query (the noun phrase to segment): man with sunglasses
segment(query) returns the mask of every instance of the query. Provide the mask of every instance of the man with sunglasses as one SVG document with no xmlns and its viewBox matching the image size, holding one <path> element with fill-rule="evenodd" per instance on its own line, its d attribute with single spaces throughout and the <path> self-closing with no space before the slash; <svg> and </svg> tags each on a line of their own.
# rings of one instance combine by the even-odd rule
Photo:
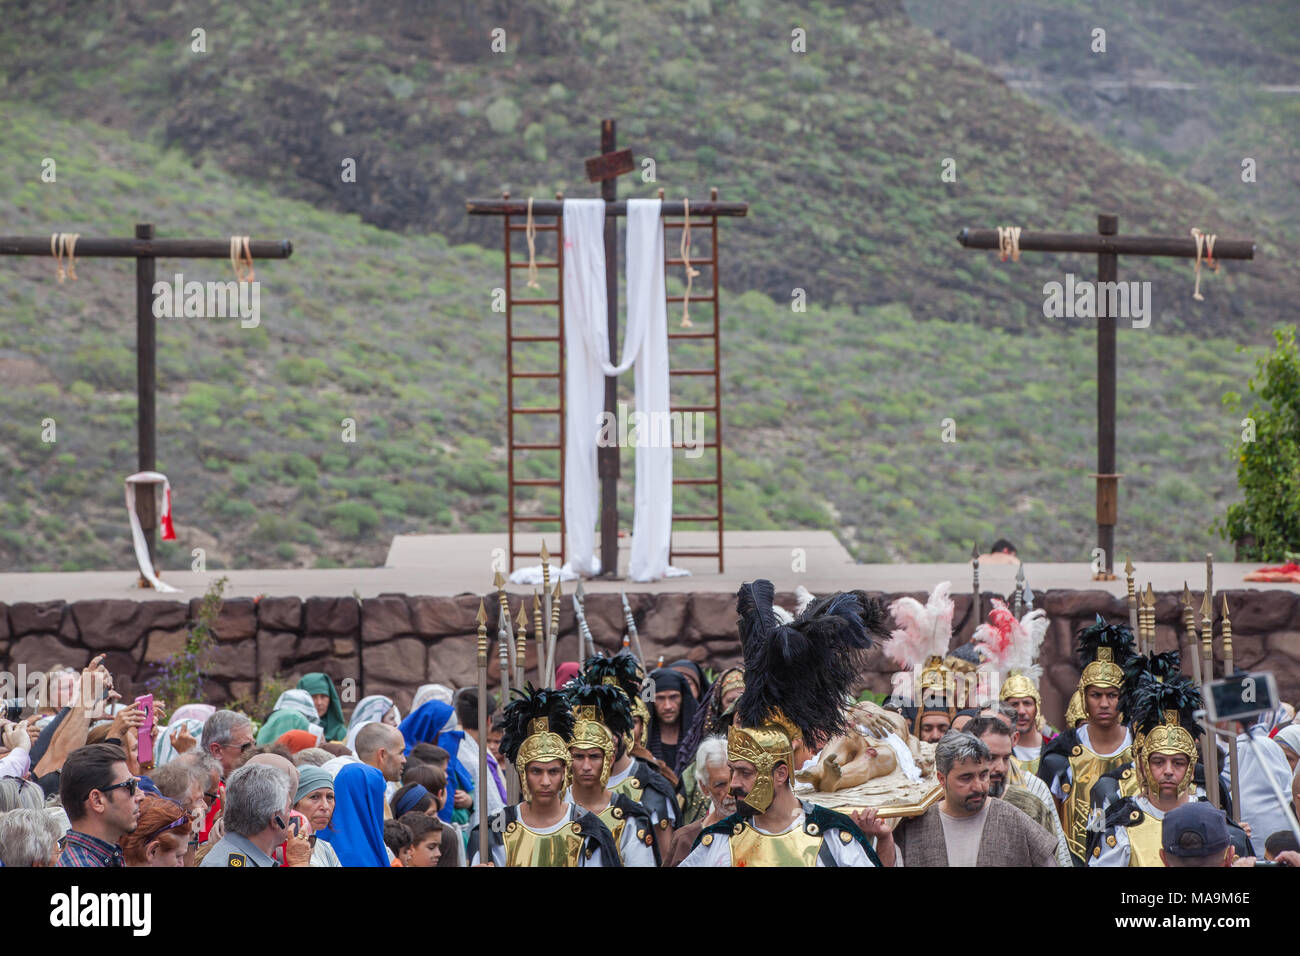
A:
<svg viewBox="0 0 1300 956">
<path fill-rule="evenodd" d="M 129 773 L 121 747 L 105 744 L 94 744 L 81 747 L 70 754 L 63 766 L 60 782 L 61 801 L 72 827 L 63 840 L 63 850 L 57 865 L 61 867 L 125 867 L 125 860 L 118 842 L 123 835 L 136 830 L 143 793 L 138 787 L 138 779 Z"/>
<path fill-rule="evenodd" d="M 229 710 L 218 710 L 209 717 L 204 725 L 201 737 L 201 751 L 220 762 L 222 781 L 228 779 L 234 771 L 244 764 L 255 744 L 255 740 L 251 720 L 243 714 Z M 221 811 L 221 800 L 222 786 L 218 785 L 215 791 L 210 790 L 205 793 L 209 808 L 199 835 L 200 842 L 206 842 Z"/>
</svg>

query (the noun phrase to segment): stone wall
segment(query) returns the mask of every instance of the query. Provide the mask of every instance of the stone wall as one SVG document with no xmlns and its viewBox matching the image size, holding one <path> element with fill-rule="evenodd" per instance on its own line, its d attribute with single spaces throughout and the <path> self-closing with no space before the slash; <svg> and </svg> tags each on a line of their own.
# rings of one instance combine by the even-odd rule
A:
<svg viewBox="0 0 1300 956">
<path fill-rule="evenodd" d="M 390 694 L 405 711 L 417 685 L 430 681 L 456 686 L 474 683 L 477 594 L 440 597 L 390 594 L 358 601 L 351 597 L 227 599 L 214 627 L 216 642 L 206 674 L 206 696 L 212 703 L 256 695 L 262 680 L 273 675 L 293 679 L 312 670 L 357 681 L 357 695 Z M 198 613 L 198 599 L 189 602 L 112 600 L 0 604 L 0 668 L 13 672 L 23 663 L 29 673 L 61 665 L 82 666 L 101 651 L 124 696 L 141 693 L 160 661 L 183 650 L 187 627 Z M 739 662 L 733 593 L 629 594 L 644 650 L 651 660 L 688 658 L 719 669 Z M 1300 594 L 1282 590 L 1228 591 L 1237 665 L 1243 668 L 1273 670 L 1284 700 L 1300 700 Z M 1070 636 L 1100 613 L 1110 620 L 1127 621 L 1126 602 L 1103 591 L 1049 590 L 1038 599 L 1053 621 L 1040 658 L 1045 673 L 1042 689 L 1046 716 L 1059 726 L 1079 674 L 1070 659 Z M 619 595 L 591 593 L 586 597 L 586 615 L 599 646 L 616 651 L 624 629 Z M 1176 593 L 1157 594 L 1157 645 L 1160 650 L 1172 649 L 1180 613 Z M 560 616 L 559 660 L 574 660 L 579 650 L 571 602 L 566 596 Z M 888 691 L 893 667 L 878 650 L 871 651 L 864 685 L 875 691 Z M 970 595 L 955 595 L 958 644 L 970 633 Z M 489 634 L 496 635 L 496 594 L 488 595 Z M 536 681 L 536 643 L 529 638 L 529 679 Z M 781 593 L 777 602 L 793 608 L 793 594 Z M 497 684 L 496 653 L 490 662 L 490 682 Z"/>
</svg>

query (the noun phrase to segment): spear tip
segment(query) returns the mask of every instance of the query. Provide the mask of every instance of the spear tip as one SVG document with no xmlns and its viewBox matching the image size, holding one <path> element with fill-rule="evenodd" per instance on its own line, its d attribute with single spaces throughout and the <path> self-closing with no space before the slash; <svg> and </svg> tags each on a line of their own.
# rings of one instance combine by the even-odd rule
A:
<svg viewBox="0 0 1300 956">
<path fill-rule="evenodd" d="M 521 602 L 518 614 L 516 618 L 516 624 L 520 630 L 526 630 L 528 620 L 525 608 L 523 602 Z"/>
<path fill-rule="evenodd" d="M 482 598 L 480 600 L 480 605 L 476 618 L 479 625 L 482 626 L 486 624 L 487 618 L 484 606 L 484 602 Z"/>
<path fill-rule="evenodd" d="M 499 589 L 503 588 L 505 581 L 503 574 L 499 571 L 494 574 L 493 586 Z"/>
<path fill-rule="evenodd" d="M 1131 556 L 1126 556 L 1125 569 L 1124 569 L 1127 576 L 1131 577 L 1135 570 L 1131 562 Z"/>
</svg>

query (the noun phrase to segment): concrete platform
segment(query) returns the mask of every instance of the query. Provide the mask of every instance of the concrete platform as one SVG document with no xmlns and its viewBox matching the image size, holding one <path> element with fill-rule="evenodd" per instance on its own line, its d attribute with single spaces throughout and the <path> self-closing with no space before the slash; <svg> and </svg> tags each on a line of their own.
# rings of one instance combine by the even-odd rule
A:
<svg viewBox="0 0 1300 956">
<path fill-rule="evenodd" d="M 347 596 L 374 597 L 386 592 L 413 595 L 448 595 L 486 592 L 492 584 L 494 555 L 503 556 L 508 545 L 504 534 L 400 535 L 393 538 L 385 567 L 357 569 L 255 569 L 196 572 L 163 570 L 163 579 L 181 592 L 171 595 L 137 587 L 134 571 L 0 574 L 0 603 L 98 599 L 181 600 L 202 596 L 212 579 L 228 577 L 227 596 Z M 772 579 L 781 592 L 803 585 L 816 594 L 848 588 L 888 592 L 925 591 L 941 580 L 951 580 L 955 593 L 971 590 L 970 561 L 948 564 L 857 564 L 829 531 L 739 531 L 726 533 L 724 574 L 717 574 L 716 559 L 680 559 L 675 563 L 692 571 L 692 575 L 650 583 L 592 580 L 584 583 L 584 590 L 595 593 L 624 590 L 641 593 L 734 592 L 742 582 L 761 577 Z M 1025 564 L 1028 585 L 1038 593 L 1050 589 L 1101 590 L 1117 596 L 1125 594 L 1125 581 L 1094 582 L 1088 563 Z M 1204 562 L 1135 564 L 1140 585 L 1150 581 L 1157 592 L 1180 592 L 1185 580 L 1195 592 L 1204 588 Z M 1244 576 L 1261 565 L 1223 563 L 1215 565 L 1214 589 L 1300 591 L 1300 585 L 1244 582 Z M 1014 589 L 1015 565 L 985 563 L 980 568 L 981 590 L 1008 593 Z M 675 534 L 674 543 L 681 548 L 705 548 L 716 542 L 716 536 L 706 531 Z M 630 538 L 622 538 L 620 568 L 626 574 Z M 531 587 L 510 584 L 507 591 L 527 594 Z"/>
</svg>

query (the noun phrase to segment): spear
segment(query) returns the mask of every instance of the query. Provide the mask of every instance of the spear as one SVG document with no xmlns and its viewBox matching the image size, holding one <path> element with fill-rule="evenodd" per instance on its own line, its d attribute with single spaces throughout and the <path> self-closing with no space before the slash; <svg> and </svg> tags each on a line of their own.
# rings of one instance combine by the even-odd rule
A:
<svg viewBox="0 0 1300 956">
<path fill-rule="evenodd" d="M 645 660 L 634 618 L 625 592 L 621 592 L 622 604 L 628 636 L 634 653 L 638 660 L 644 664 Z"/>
<path fill-rule="evenodd" d="M 1131 563 L 1131 559 L 1126 556 L 1125 570 L 1127 585 L 1127 594 L 1130 629 L 1136 634 L 1139 628 L 1139 613 L 1137 597 L 1135 591 L 1133 574 L 1135 570 Z M 1139 654 L 1144 652 L 1139 642 Z"/>
<path fill-rule="evenodd" d="M 1235 733 L 1228 738 L 1231 797 L 1234 816 L 1241 819 L 1240 788 L 1239 784 L 1237 740 Z M 1234 672 L 1234 655 L 1228 605 L 1225 593 L 1223 597 L 1222 631 L 1225 677 L 1230 677 Z"/>
<path fill-rule="evenodd" d="M 517 672 L 516 650 L 511 640 L 510 616 L 507 597 L 504 587 L 506 579 L 499 570 L 495 575 L 493 582 L 498 591 L 497 595 L 500 610 L 499 617 L 499 630 L 504 632 L 505 639 L 509 644 L 509 663 L 512 673 Z M 516 681 L 516 686 L 522 687 L 522 681 Z"/>
<path fill-rule="evenodd" d="M 501 704 L 503 708 L 510 698 L 511 679 L 510 675 L 511 667 L 510 659 L 513 653 L 513 643 L 510 632 L 508 617 L 501 622 L 502 626 L 498 630 L 498 645 L 501 688 Z"/>
<path fill-rule="evenodd" d="M 973 573 L 973 627 L 978 628 L 982 621 L 982 604 L 979 581 L 979 553 L 977 541 L 972 546 L 971 558 Z"/>
<path fill-rule="evenodd" d="M 1022 616 L 1025 581 L 1022 563 L 1017 568 L 1013 601 L 1013 615 L 1018 622 Z"/>
<path fill-rule="evenodd" d="M 580 645 L 587 650 L 587 657 L 595 657 L 597 653 L 595 648 L 594 639 L 585 616 L 585 607 L 583 602 L 585 597 L 581 578 L 578 584 L 572 599 L 575 616 L 579 629 Z"/>
<path fill-rule="evenodd" d="M 542 597 L 544 614 L 543 623 L 545 629 L 545 639 L 547 666 L 546 686 L 554 689 L 555 681 L 555 651 L 556 635 L 549 627 L 551 612 L 550 556 L 544 540 L 539 551 L 542 563 L 543 583 Z"/>
<path fill-rule="evenodd" d="M 477 616 L 478 624 L 477 658 L 478 668 L 478 728 L 479 734 L 478 803 L 479 859 L 481 863 L 491 862 L 489 839 L 489 822 L 486 815 L 486 800 L 482 799 L 489 781 L 487 765 L 488 717 L 487 686 L 487 665 L 488 643 L 486 631 L 486 614 L 482 598 Z"/>
<path fill-rule="evenodd" d="M 544 629 L 541 602 L 535 589 L 533 595 L 533 614 L 534 638 L 538 645 L 538 680 L 540 686 L 549 687 L 548 676 L 550 669 L 550 663 L 544 639 Z"/>
<path fill-rule="evenodd" d="M 524 685 L 524 673 L 526 662 L 526 631 L 528 620 L 523 599 L 521 599 L 516 623 L 517 627 L 517 653 L 516 658 L 519 670 L 518 679 L 518 685 L 521 690 Z M 512 765 L 506 773 L 507 797 L 512 805 L 519 801 L 521 794 L 521 783 L 516 768 Z"/>
<path fill-rule="evenodd" d="M 1202 662 L 1202 674 L 1207 684 L 1214 680 L 1213 645 L 1213 631 L 1212 608 L 1208 590 L 1203 599 L 1201 610 L 1202 622 L 1201 640 Z M 1211 805 L 1220 806 L 1217 761 L 1217 739 L 1215 727 L 1212 723 L 1207 734 L 1209 741 L 1205 755 L 1206 759 L 1205 770 L 1207 796 Z"/>
<path fill-rule="evenodd" d="M 1201 684 L 1201 671 L 1200 660 L 1195 623 L 1195 613 L 1193 608 L 1191 594 L 1185 581 L 1182 597 L 1184 635 L 1187 641 L 1187 646 L 1183 652 L 1183 661 L 1190 659 L 1192 666 L 1192 676 L 1197 684 Z"/>
<path fill-rule="evenodd" d="M 552 596 L 550 613 L 551 633 L 555 635 L 554 640 L 558 642 L 559 627 L 561 611 L 562 592 L 561 581 L 557 578 Z"/>
<path fill-rule="evenodd" d="M 526 630 L 527 618 L 524 612 L 524 602 L 521 598 L 515 654 L 516 674 L 516 687 L 522 690 L 525 683 L 526 661 Z M 504 619 L 508 629 L 511 619 L 507 605 Z"/>
</svg>

